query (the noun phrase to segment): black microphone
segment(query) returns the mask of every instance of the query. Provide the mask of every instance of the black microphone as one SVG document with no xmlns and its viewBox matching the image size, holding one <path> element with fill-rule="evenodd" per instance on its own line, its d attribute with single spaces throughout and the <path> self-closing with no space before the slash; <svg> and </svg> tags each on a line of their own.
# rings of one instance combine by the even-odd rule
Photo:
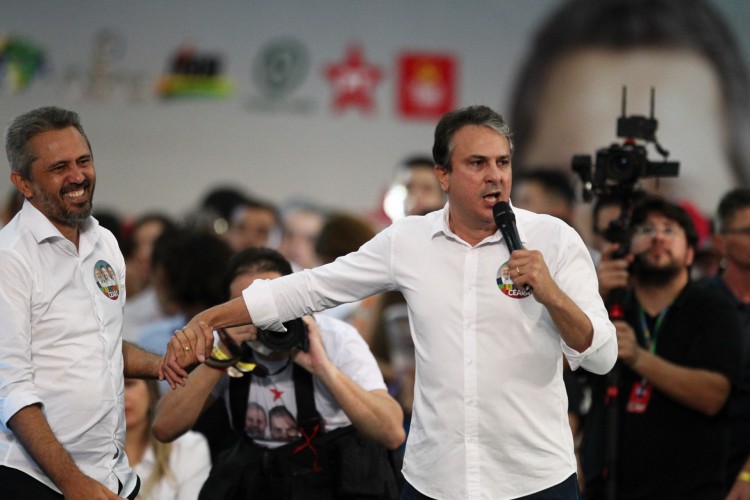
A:
<svg viewBox="0 0 750 500">
<path fill-rule="evenodd" d="M 496 224 L 502 234 L 507 246 L 510 254 L 515 250 L 519 250 L 523 249 L 517 229 L 515 216 L 508 202 L 500 201 L 493 206 L 493 216 Z M 532 287 L 527 284 L 523 286 L 527 293 L 532 293 Z"/>
</svg>

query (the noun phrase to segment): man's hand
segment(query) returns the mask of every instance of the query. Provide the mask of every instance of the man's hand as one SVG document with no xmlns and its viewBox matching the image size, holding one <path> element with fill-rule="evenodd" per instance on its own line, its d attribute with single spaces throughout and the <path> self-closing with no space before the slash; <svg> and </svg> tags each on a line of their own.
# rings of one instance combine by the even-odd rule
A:
<svg viewBox="0 0 750 500">
<path fill-rule="evenodd" d="M 120 500 L 125 497 L 121 497 L 111 491 L 102 484 L 83 474 L 79 476 L 71 479 L 62 490 L 65 500 Z"/>
<path fill-rule="evenodd" d="M 633 328 L 627 323 L 623 321 L 612 321 L 616 329 L 618 348 L 618 356 L 627 366 L 632 367 L 635 365 L 644 349 L 639 345 Z"/>
<path fill-rule="evenodd" d="M 600 263 L 597 269 L 597 275 L 599 283 L 599 291 L 602 298 L 606 298 L 613 289 L 620 288 L 624 288 L 628 286 L 629 274 L 628 269 L 633 260 L 633 255 L 630 254 L 623 258 L 617 259 L 613 257 L 615 252 L 620 248 L 620 244 L 614 243 L 607 247 L 602 254 Z"/>
<path fill-rule="evenodd" d="M 160 380 L 166 379 L 172 389 L 176 388 L 176 385 L 184 385 L 188 374 L 185 368 L 204 361 L 209 356 L 213 346 L 214 337 L 212 328 L 202 321 L 196 323 L 192 321 L 181 330 L 177 330 L 170 340 L 167 346 L 167 351 L 162 359 L 158 370 Z"/>
<path fill-rule="evenodd" d="M 306 316 L 302 318 L 307 328 L 307 333 L 309 341 L 309 352 L 305 352 L 297 349 L 292 356 L 293 361 L 307 370 L 314 375 L 320 377 L 324 371 L 332 367 L 332 364 L 325 349 L 320 331 L 313 317 L 311 316 Z"/>
<path fill-rule="evenodd" d="M 552 278 L 541 251 L 524 249 L 522 250 L 514 250 L 508 262 L 511 272 L 511 279 L 516 287 L 522 288 L 526 285 L 532 286 L 534 292 L 534 298 L 542 304 L 546 304 L 548 300 L 555 292 L 559 292 L 559 288 Z"/>
<path fill-rule="evenodd" d="M 750 500 L 750 482 L 744 481 L 737 479 L 734 483 L 732 487 L 725 500 Z"/>
</svg>

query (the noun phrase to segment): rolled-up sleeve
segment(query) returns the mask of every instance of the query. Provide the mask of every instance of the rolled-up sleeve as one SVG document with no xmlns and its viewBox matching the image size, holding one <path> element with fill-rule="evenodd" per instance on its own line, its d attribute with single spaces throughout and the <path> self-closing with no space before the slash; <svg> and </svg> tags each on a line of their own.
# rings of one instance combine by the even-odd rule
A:
<svg viewBox="0 0 750 500">
<path fill-rule="evenodd" d="M 558 264 L 555 279 L 560 287 L 587 316 L 593 328 L 592 344 L 584 352 L 578 352 L 561 341 L 563 352 L 573 370 L 581 367 L 595 374 L 605 374 L 611 370 L 617 359 L 617 343 L 614 325 L 610 321 L 608 313 L 598 290 L 598 281 L 595 268 L 588 250 L 578 234 L 571 230 L 565 252 L 561 252 L 562 259 Z"/>
<path fill-rule="evenodd" d="M 24 407 L 41 402 L 33 382 L 34 373 L 31 361 L 31 340 L 30 307 L 33 290 L 33 282 L 32 273 L 15 252 L 6 250 L 0 253 L 0 416 L 4 429 L 7 429 L 7 423 L 14 414 Z"/>
</svg>

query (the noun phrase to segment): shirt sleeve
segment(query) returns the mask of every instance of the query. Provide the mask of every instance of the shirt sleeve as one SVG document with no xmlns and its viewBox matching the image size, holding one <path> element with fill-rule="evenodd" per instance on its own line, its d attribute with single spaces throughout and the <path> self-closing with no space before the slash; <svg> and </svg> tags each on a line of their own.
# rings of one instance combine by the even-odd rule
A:
<svg viewBox="0 0 750 500">
<path fill-rule="evenodd" d="M 590 253 L 581 239 L 574 230 L 569 228 L 567 242 L 561 253 L 561 260 L 558 265 L 554 277 L 559 287 L 588 317 L 593 327 L 593 339 L 590 347 L 583 352 L 579 352 L 568 346 L 561 339 L 562 350 L 573 370 L 581 367 L 595 374 L 605 374 L 611 370 L 617 359 L 617 344 L 615 330 L 599 292 L 598 281 Z"/>
<path fill-rule="evenodd" d="M 395 289 L 392 274 L 392 231 L 388 227 L 366 243 L 357 251 L 339 258 L 332 263 L 310 270 L 306 270 L 271 280 L 257 280 L 249 287 L 243 291 L 243 297 L 254 324 L 260 328 L 278 331 L 285 331 L 281 323 L 299 317 L 333 307 L 339 304 L 353 302 L 377 293 Z"/>
<path fill-rule="evenodd" d="M 317 314 L 315 317 L 320 329 L 323 340 L 332 362 L 338 369 L 366 391 L 371 391 L 380 389 L 387 390 L 382 374 L 375 358 L 366 342 L 354 327 L 343 321 Z"/>
<path fill-rule="evenodd" d="M 16 252 L 3 250 L 0 254 L 0 346 L 0 415 L 2 428 L 7 431 L 7 422 L 14 414 L 24 407 L 41 402 L 33 382 L 34 371 L 31 361 L 31 316 L 30 307 L 33 291 L 33 276 L 29 268 Z"/>
</svg>

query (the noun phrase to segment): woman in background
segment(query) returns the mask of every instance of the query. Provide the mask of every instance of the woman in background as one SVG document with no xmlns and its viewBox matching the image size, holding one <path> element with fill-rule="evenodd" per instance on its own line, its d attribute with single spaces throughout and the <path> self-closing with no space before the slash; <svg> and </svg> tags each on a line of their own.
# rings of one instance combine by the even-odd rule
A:
<svg viewBox="0 0 750 500">
<path fill-rule="evenodd" d="M 158 383 L 154 380 L 125 379 L 125 413 L 127 430 L 125 448 L 130 464 L 141 479 L 141 488 L 137 499 L 142 500 L 184 500 L 197 499 L 199 492 L 209 473 L 211 466 L 209 447 L 205 438 L 199 433 L 190 431 L 171 443 L 162 443 L 156 440 L 151 432 L 152 422 L 159 396 Z"/>
</svg>

